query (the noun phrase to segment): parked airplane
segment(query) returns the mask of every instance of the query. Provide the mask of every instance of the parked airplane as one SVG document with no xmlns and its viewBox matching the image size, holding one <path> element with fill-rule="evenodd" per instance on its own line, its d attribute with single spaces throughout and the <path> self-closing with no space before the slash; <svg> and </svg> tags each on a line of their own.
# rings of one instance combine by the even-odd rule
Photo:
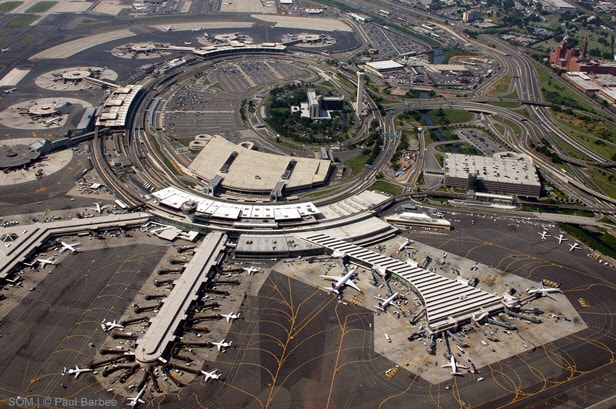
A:
<svg viewBox="0 0 616 409">
<path fill-rule="evenodd" d="M 579 243 L 575 242 L 577 243 L 574 243 L 570 244 L 570 248 L 569 252 L 572 252 L 574 249 L 579 248 Z"/>
<path fill-rule="evenodd" d="M 538 297 L 543 296 L 549 296 L 550 293 L 562 293 L 562 290 L 559 288 L 547 287 L 543 286 L 543 281 L 540 285 L 540 288 L 536 289 L 537 288 L 530 288 L 526 290 L 527 293 Z"/>
<path fill-rule="evenodd" d="M 102 213 L 105 208 L 109 207 L 109 205 L 101 205 L 100 202 L 98 202 L 94 203 L 95 207 L 91 209 L 98 211 L 96 212 L 101 213 Z"/>
<path fill-rule="evenodd" d="M 40 258 L 35 260 L 39 263 L 43 266 L 46 265 L 55 265 L 60 263 L 56 261 L 53 257 L 49 259 L 44 259 Z"/>
<path fill-rule="evenodd" d="M 145 387 L 144 386 L 134 398 L 128 398 L 129 402 L 128 405 L 132 407 L 136 407 L 139 404 L 144 404 L 146 403 L 142 398 L 145 391 Z"/>
<path fill-rule="evenodd" d="M 205 376 L 205 382 L 207 383 L 209 379 L 216 380 L 220 379 L 220 378 L 222 374 L 221 373 L 217 373 L 217 370 L 215 369 L 210 371 L 201 370 L 201 374 Z"/>
<path fill-rule="evenodd" d="M 397 292 L 387 298 L 376 296 L 374 297 L 380 301 L 375 307 L 376 308 L 384 312 L 385 312 L 387 307 L 390 305 L 394 306 L 394 307 L 399 309 L 401 307 L 395 303 L 394 304 L 394 300 L 398 297 L 399 293 Z"/>
<path fill-rule="evenodd" d="M 252 275 L 253 273 L 258 272 L 260 271 L 260 267 L 251 266 L 249 267 L 242 267 L 242 270 L 248 273 L 248 275 Z"/>
<path fill-rule="evenodd" d="M 105 321 L 105 319 L 104 319 L 101 324 L 101 328 L 106 332 L 116 328 L 123 329 L 124 327 L 123 325 L 117 322 L 117 320 L 109 321 Z"/>
<path fill-rule="evenodd" d="M 558 240 L 559 246 L 562 242 L 563 241 L 567 241 L 567 240 L 564 235 L 561 234 L 555 238 Z"/>
<path fill-rule="evenodd" d="M 204 30 L 203 29 L 203 27 L 199 27 L 201 28 L 195 28 L 191 29 L 192 32 L 196 32 Z"/>
<path fill-rule="evenodd" d="M 339 295 L 341 291 L 346 285 L 352 286 L 356 291 L 362 292 L 360 288 L 356 285 L 352 278 L 355 274 L 356 269 L 354 268 L 348 271 L 344 265 L 343 268 L 345 272 L 345 275 L 334 276 L 326 275 L 322 275 L 319 277 L 332 281 L 337 281 L 334 283 L 332 283 L 331 288 L 325 287 L 326 288 Z"/>
<path fill-rule="evenodd" d="M 37 264 L 44 265 L 50 264 L 51 265 L 59 264 L 59 262 L 55 262 L 57 261 L 52 257 L 53 258 L 47 259 L 38 258 L 29 263 L 27 262 L 23 262 L 23 264 L 27 266 L 32 268 L 36 267 Z"/>
<path fill-rule="evenodd" d="M 545 231 L 539 232 L 537 233 L 541 236 L 541 240 L 545 241 L 547 239 L 545 238 L 550 236 L 547 231 L 543 230 Z"/>
<path fill-rule="evenodd" d="M 7 48 L 2 48 L 1 50 L 1 54 L 2 53 L 10 52 L 11 51 L 10 47 L 5 47 Z"/>
<path fill-rule="evenodd" d="M 413 249 L 412 245 L 411 247 L 410 245 L 412 241 L 411 240 L 407 238 L 405 241 L 397 243 L 399 244 L 398 252 L 400 252 L 406 249 Z"/>
<path fill-rule="evenodd" d="M 69 250 L 73 253 L 78 252 L 77 246 L 78 246 L 81 244 L 78 242 L 70 244 L 69 244 L 61 240 L 62 248 L 60 251 L 60 253 L 65 252 L 63 251 Z"/>
<path fill-rule="evenodd" d="M 166 27 L 165 30 L 166 31 L 173 31 L 174 29 L 175 28 L 171 25 L 170 25 Z"/>
<path fill-rule="evenodd" d="M 193 43 L 191 42 L 186 42 L 185 40 L 184 45 L 190 45 Z"/>
<path fill-rule="evenodd" d="M 240 317 L 240 313 L 235 314 L 235 313 L 232 312 L 228 314 L 221 314 L 221 317 L 225 317 L 227 321 L 227 322 L 231 322 L 231 321 Z"/>
<path fill-rule="evenodd" d="M 55 124 L 59 124 L 59 122 L 62 118 L 62 116 L 57 116 L 50 119 L 46 120 L 43 121 L 43 125 L 47 127 L 48 127 Z"/>
<path fill-rule="evenodd" d="M 227 342 L 223 339 L 222 341 L 218 342 L 209 342 L 213 345 L 216 346 L 219 352 L 224 352 L 226 348 L 227 348 L 232 345 L 232 341 Z"/>
<path fill-rule="evenodd" d="M 12 94 L 18 89 L 16 88 L 10 88 L 12 89 L 7 89 L 3 91 L 6 94 Z"/>
<path fill-rule="evenodd" d="M 75 368 L 68 369 L 68 372 L 65 367 L 63 373 L 67 373 L 70 375 L 75 375 L 75 378 L 79 378 L 78 377 L 81 373 L 88 372 L 92 372 L 92 369 L 90 368 L 79 368 L 78 364 L 77 366 L 76 364 Z"/>
<path fill-rule="evenodd" d="M 457 363 L 453 354 L 452 353 L 450 360 L 451 361 L 447 364 L 442 365 L 442 367 L 450 367 L 451 369 L 451 374 L 460 376 L 464 374 L 458 371 L 458 368 L 461 368 L 468 369 L 468 366 L 461 365 L 457 364 Z"/>
</svg>

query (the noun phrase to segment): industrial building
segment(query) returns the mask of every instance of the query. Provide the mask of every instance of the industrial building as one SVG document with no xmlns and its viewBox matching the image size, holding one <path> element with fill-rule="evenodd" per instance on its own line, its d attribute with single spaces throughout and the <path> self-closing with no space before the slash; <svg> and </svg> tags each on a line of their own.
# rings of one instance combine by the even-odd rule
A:
<svg viewBox="0 0 616 409">
<path fill-rule="evenodd" d="M 557 67 L 563 68 L 569 72 L 571 71 L 598 74 L 607 74 L 616 75 L 616 63 L 612 62 L 600 62 L 594 59 L 589 58 L 587 52 L 588 43 L 584 42 L 581 52 L 578 48 L 572 49 L 568 47 L 566 36 L 561 43 L 550 55 L 549 59 L 550 63 Z"/>
<path fill-rule="evenodd" d="M 447 153 L 444 164 L 444 182 L 446 186 L 463 189 L 473 192 L 484 192 L 502 194 L 510 194 L 528 197 L 539 197 L 541 192 L 541 183 L 532 160 L 528 155 L 511 152 L 499 152 L 490 157 Z"/>
</svg>

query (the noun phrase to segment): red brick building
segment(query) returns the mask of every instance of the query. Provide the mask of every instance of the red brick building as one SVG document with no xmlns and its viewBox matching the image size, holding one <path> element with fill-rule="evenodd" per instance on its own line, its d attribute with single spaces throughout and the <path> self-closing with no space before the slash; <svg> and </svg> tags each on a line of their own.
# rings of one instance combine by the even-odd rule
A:
<svg viewBox="0 0 616 409">
<path fill-rule="evenodd" d="M 581 52 L 578 48 L 572 49 L 568 49 L 566 37 L 561 43 L 550 55 L 550 62 L 554 65 L 565 69 L 570 72 L 581 72 L 599 74 L 607 74 L 616 75 L 616 64 L 602 65 L 598 60 L 592 60 L 587 57 L 587 42 L 584 42 L 583 48 Z"/>
</svg>

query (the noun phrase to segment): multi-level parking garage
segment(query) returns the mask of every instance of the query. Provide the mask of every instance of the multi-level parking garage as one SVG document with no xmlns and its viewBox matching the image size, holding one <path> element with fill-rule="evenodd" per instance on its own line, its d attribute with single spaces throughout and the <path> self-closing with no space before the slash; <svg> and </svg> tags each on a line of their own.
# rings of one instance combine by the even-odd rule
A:
<svg viewBox="0 0 616 409">
<path fill-rule="evenodd" d="M 394 275 L 396 279 L 406 284 L 421 297 L 425 306 L 427 327 L 430 332 L 439 332 L 456 327 L 471 320 L 474 314 L 481 312 L 496 313 L 503 310 L 503 305 L 499 297 L 487 292 L 447 278 L 424 269 L 384 255 L 357 245 L 319 233 L 303 236 L 308 241 L 349 257 L 349 261 L 366 268 L 373 269 L 382 273 L 389 271 Z"/>
</svg>

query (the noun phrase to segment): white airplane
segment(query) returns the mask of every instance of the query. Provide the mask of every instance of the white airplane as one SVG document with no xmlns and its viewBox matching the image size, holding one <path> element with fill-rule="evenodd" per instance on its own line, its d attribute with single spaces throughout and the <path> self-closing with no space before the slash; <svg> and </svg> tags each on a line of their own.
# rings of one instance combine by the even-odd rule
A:
<svg viewBox="0 0 616 409">
<path fill-rule="evenodd" d="M 561 234 L 555 238 L 558 240 L 559 246 L 563 241 L 567 241 L 569 239 L 566 239 L 564 235 Z"/>
<path fill-rule="evenodd" d="M 166 27 L 165 30 L 166 31 L 173 31 L 174 29 L 175 28 L 171 25 L 170 25 Z"/>
<path fill-rule="evenodd" d="M 391 296 L 387 298 L 376 296 L 374 297 L 380 301 L 376 307 L 375 305 L 376 308 L 384 312 L 385 312 L 387 307 L 390 305 L 394 306 L 394 307 L 399 309 L 401 307 L 400 306 L 393 302 L 398 296 L 399 295 L 398 291 Z"/>
<path fill-rule="evenodd" d="M 105 319 L 104 319 L 101 324 L 101 328 L 106 332 L 111 331 L 111 330 L 117 328 L 122 329 L 125 327 L 116 321 L 118 320 L 109 321 L 105 321 Z"/>
<path fill-rule="evenodd" d="M 580 248 L 579 243 L 575 242 L 577 243 L 574 243 L 570 244 L 570 248 L 569 252 L 572 252 L 574 249 L 579 248 Z"/>
<path fill-rule="evenodd" d="M 43 266 L 46 265 L 54 265 L 59 264 L 53 257 L 49 259 L 45 259 L 39 258 L 35 260 L 39 263 Z"/>
<path fill-rule="evenodd" d="M 201 28 L 194 28 L 190 30 L 193 32 L 198 32 L 203 30 L 203 27 L 199 27 Z"/>
<path fill-rule="evenodd" d="M 413 249 L 412 245 L 411 247 L 410 245 L 412 241 L 411 240 L 407 238 L 405 241 L 401 242 L 399 242 L 399 245 L 398 252 L 400 252 L 406 249 Z"/>
<path fill-rule="evenodd" d="M 12 94 L 18 89 L 16 88 L 10 88 L 12 89 L 7 89 L 3 91 L 6 94 Z"/>
<path fill-rule="evenodd" d="M 458 371 L 458 368 L 461 368 L 468 369 L 468 366 L 460 365 L 456 362 L 455 358 L 452 353 L 450 360 L 451 361 L 447 364 L 442 365 L 442 367 L 450 367 L 451 369 L 451 374 L 460 376 L 464 374 Z"/>
<path fill-rule="evenodd" d="M 260 267 L 251 266 L 249 267 L 242 267 L 242 270 L 248 273 L 248 275 L 252 275 L 253 273 L 258 272 L 260 271 Z"/>
<path fill-rule="evenodd" d="M 139 404 L 143 404 L 147 403 L 142 399 L 142 397 L 145 391 L 145 387 L 144 386 L 134 398 L 128 398 L 129 402 L 128 405 L 132 407 L 134 407 L 138 405 Z"/>
<path fill-rule="evenodd" d="M 224 352 L 226 348 L 227 348 L 232 345 L 232 341 L 227 342 L 223 339 L 222 341 L 218 342 L 211 342 L 211 344 L 216 346 L 219 352 Z"/>
<path fill-rule="evenodd" d="M 29 263 L 27 262 L 23 262 L 23 264 L 29 267 L 34 268 L 37 264 L 44 265 L 50 264 L 51 265 L 59 264 L 53 257 L 49 259 L 44 259 L 40 258 L 36 259 Z"/>
<path fill-rule="evenodd" d="M 55 124 L 59 124 L 59 122 L 62 118 L 62 116 L 56 116 L 56 117 L 43 121 L 43 125 L 47 127 L 48 127 Z"/>
<path fill-rule="evenodd" d="M 539 232 L 537 233 L 541 236 L 541 240 L 545 241 L 547 239 L 545 238 L 550 236 L 547 231 L 543 230 L 545 231 Z"/>
<path fill-rule="evenodd" d="M 332 281 L 337 281 L 334 283 L 332 283 L 331 288 L 325 287 L 326 288 L 337 294 L 340 294 L 341 289 L 347 285 L 351 286 L 351 287 L 360 292 L 362 292 L 360 288 L 356 285 L 352 278 L 355 274 L 356 268 L 351 269 L 347 273 L 346 267 L 342 266 L 346 274 L 337 276 L 323 275 L 320 276 L 321 278 Z"/>
<path fill-rule="evenodd" d="M 78 364 L 77 366 L 76 364 L 75 368 L 68 369 L 68 372 L 65 367 L 63 372 L 67 373 L 70 375 L 75 375 L 75 378 L 79 378 L 78 377 L 81 373 L 88 372 L 92 372 L 93 370 L 89 368 L 79 368 Z"/>
<path fill-rule="evenodd" d="M 97 211 L 98 213 L 102 213 L 105 208 L 110 207 L 107 205 L 101 205 L 100 202 L 96 202 L 95 205 L 94 209 L 93 207 L 92 209 Z"/>
<path fill-rule="evenodd" d="M 185 40 L 184 45 L 190 45 L 193 43 L 191 42 L 186 42 Z"/>
<path fill-rule="evenodd" d="M 10 52 L 11 51 L 10 47 L 5 47 L 7 48 L 2 48 L 1 50 L 1 54 L 2 53 Z"/>
<path fill-rule="evenodd" d="M 553 298 L 548 295 L 551 293 L 563 293 L 563 291 L 559 288 L 547 287 L 543 286 L 543 281 L 540 285 L 540 288 L 530 288 L 526 290 L 527 293 L 539 297 L 543 296 L 547 296 L 551 298 Z"/>
<path fill-rule="evenodd" d="M 62 247 L 62 248 L 60 251 L 60 253 L 65 252 L 63 251 L 69 250 L 73 253 L 78 252 L 77 246 L 78 246 L 81 244 L 78 242 L 70 244 L 63 241 L 61 241 Z"/>
<path fill-rule="evenodd" d="M 231 322 L 231 321 L 240 317 L 240 313 L 235 314 L 235 313 L 232 312 L 228 314 L 221 314 L 221 317 L 225 317 L 227 321 L 227 322 Z"/>
<path fill-rule="evenodd" d="M 209 379 L 216 380 L 220 379 L 220 378 L 222 374 L 221 373 L 217 373 L 217 370 L 215 369 L 210 371 L 201 370 L 201 374 L 205 376 L 205 382 L 207 383 Z"/>
</svg>

